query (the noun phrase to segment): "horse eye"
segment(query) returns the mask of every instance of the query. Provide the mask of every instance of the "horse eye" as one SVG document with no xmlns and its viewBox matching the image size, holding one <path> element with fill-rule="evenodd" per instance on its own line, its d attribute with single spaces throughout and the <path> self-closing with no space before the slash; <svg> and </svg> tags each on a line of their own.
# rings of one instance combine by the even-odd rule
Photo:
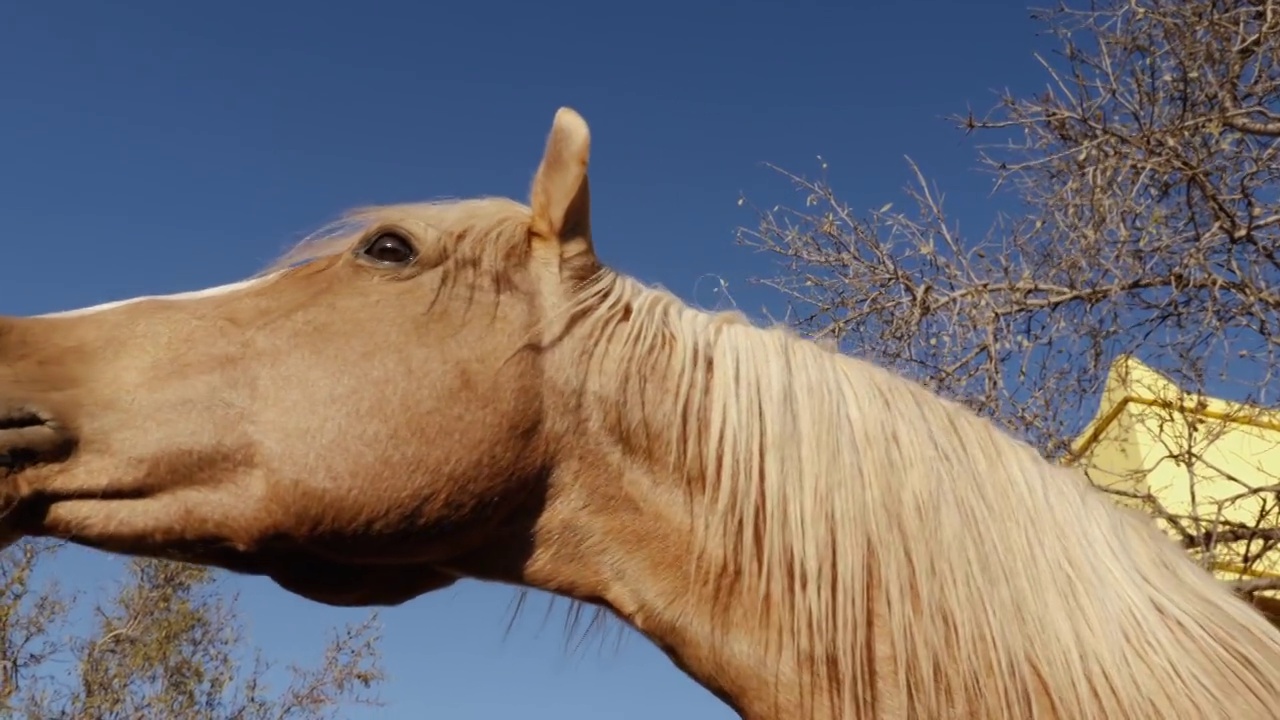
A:
<svg viewBox="0 0 1280 720">
<path fill-rule="evenodd" d="M 417 250 L 407 239 L 397 233 L 382 233 L 367 243 L 361 253 L 365 257 L 381 265 L 405 265 L 413 261 L 417 255 Z"/>
</svg>

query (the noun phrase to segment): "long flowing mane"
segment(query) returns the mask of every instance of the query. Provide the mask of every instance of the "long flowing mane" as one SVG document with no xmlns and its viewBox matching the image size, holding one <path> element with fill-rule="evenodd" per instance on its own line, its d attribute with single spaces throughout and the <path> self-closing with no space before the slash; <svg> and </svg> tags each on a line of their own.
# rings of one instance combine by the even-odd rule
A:
<svg viewBox="0 0 1280 720">
<path fill-rule="evenodd" d="M 1013 720 L 1036 716 L 1049 704 L 1060 717 L 1126 719 L 1226 715 L 1269 718 L 1280 692 L 1280 632 L 1193 563 L 1147 519 L 1110 502 L 1078 470 L 1056 466 L 985 419 L 881 368 L 807 341 L 780 327 L 758 328 L 738 314 L 708 314 L 626 277 L 607 273 L 582 294 L 596 338 L 593 373 L 623 393 L 601 412 L 617 414 L 609 425 L 647 436 L 631 439 L 662 457 L 703 496 L 698 577 L 708 588 L 720 583 L 719 598 L 761 610 L 771 652 L 790 653 L 837 695 L 837 717 L 870 717 L 886 711 L 875 704 L 885 694 L 900 698 L 902 717 L 976 717 Z"/>
<path fill-rule="evenodd" d="M 582 338 L 588 396 L 613 398 L 595 409 L 599 421 L 683 480 L 700 515 L 693 572 L 723 606 L 760 607 L 761 638 L 769 652 L 790 657 L 835 695 L 838 717 L 871 717 L 884 712 L 885 697 L 896 697 L 902 717 L 978 717 L 990 720 L 1023 720 L 1050 708 L 1059 717 L 1133 720 L 1166 717 L 1270 717 L 1280 690 L 1280 633 L 1186 557 L 1146 519 L 1111 503 L 1077 470 L 1056 466 L 993 424 L 905 379 L 776 327 L 759 328 L 738 314 L 711 314 L 689 307 L 675 296 L 606 269 L 579 289 L 572 312 Z M 357 211 L 286 256 L 274 269 L 335 253 L 360 227 L 387 218 L 414 221 L 466 240 L 441 251 L 464 253 L 466 265 L 499 275 L 512 260 L 530 223 L 528 208 L 511 200 L 481 200 L 390 206 Z"/>
</svg>

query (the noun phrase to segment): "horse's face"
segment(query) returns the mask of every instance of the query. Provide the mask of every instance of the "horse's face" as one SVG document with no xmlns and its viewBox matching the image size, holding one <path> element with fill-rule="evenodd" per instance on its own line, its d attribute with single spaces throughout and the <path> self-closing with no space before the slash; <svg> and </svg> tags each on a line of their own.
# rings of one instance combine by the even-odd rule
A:
<svg viewBox="0 0 1280 720">
<path fill-rule="evenodd" d="M 551 457 L 546 440 L 541 346 L 565 286 L 593 268 L 585 221 L 586 126 L 575 114 L 559 114 L 533 189 L 533 211 L 503 199 L 379 209 L 363 215 L 362 230 L 341 240 L 341 250 L 255 281 L 184 296 L 144 299 L 63 314 L 0 321 L 0 532 L 10 541 L 22 535 L 55 535 L 114 551 L 184 557 L 251 569 L 254 554 L 303 551 L 334 561 L 437 563 L 481 544 L 512 513 L 534 511 Z"/>
</svg>

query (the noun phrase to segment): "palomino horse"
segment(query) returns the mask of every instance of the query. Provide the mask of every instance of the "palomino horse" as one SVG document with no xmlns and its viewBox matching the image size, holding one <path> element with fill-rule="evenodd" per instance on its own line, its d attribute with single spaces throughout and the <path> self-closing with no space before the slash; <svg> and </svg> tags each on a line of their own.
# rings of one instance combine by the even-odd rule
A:
<svg viewBox="0 0 1280 720">
<path fill-rule="evenodd" d="M 1075 471 L 1056 466 L 978 417 L 906 380 L 778 329 L 754 327 L 736 315 L 706 314 L 602 266 L 593 251 L 587 173 L 589 128 L 574 111 L 557 112 L 527 205 L 501 198 L 358 210 L 257 278 L 227 287 L 0 322 L 0 483 L 3 537 L 56 536 L 111 552 L 177 558 L 268 576 L 298 595 L 341 606 L 399 603 L 469 577 L 541 589 L 611 609 L 665 650 L 675 663 L 747 718 L 1098 719 L 1205 718 L 1271 720 L 1280 715 L 1280 632 L 1190 560 L 1147 521 L 1115 506 Z"/>
</svg>

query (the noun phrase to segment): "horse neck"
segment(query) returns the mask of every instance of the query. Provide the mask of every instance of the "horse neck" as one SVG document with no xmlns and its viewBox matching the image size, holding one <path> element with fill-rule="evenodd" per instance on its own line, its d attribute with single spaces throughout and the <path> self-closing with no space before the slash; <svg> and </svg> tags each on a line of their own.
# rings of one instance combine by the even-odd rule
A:
<svg viewBox="0 0 1280 720">
<path fill-rule="evenodd" d="M 669 333 L 682 319 L 715 324 L 713 317 L 693 317 L 672 298 L 618 279 L 625 286 L 601 295 L 593 317 L 571 331 L 547 356 L 552 398 L 548 416 L 561 419 L 562 436 L 551 440 L 560 448 L 534 532 L 533 549 L 516 576 L 501 578 L 609 608 L 663 650 L 679 668 L 746 718 L 804 717 L 819 720 L 833 715 L 801 710 L 827 692 L 795 658 L 782 658 L 773 650 L 781 643 L 768 606 L 743 598 L 740 571 L 724 560 L 728 546 L 720 546 L 706 524 L 706 477 L 698 471 L 701 435 L 680 429 L 696 423 L 701 382 L 689 394 L 690 374 L 710 372 L 708 360 Z M 655 323 L 646 320 L 654 314 L 675 313 Z"/>
<path fill-rule="evenodd" d="M 689 540 L 695 530 L 674 479 L 623 459 L 615 452 L 603 447 L 574 454 L 559 465 L 552 480 L 552 498 L 537 525 L 534 554 L 521 568 L 519 583 L 607 608 L 659 648 L 681 670 L 748 720 L 784 717 L 826 719 L 827 715 L 806 715 L 796 710 L 804 699 L 798 695 L 801 675 L 795 662 L 781 662 L 768 651 L 770 644 L 759 605 L 714 594 L 715 583 L 704 580 L 723 576 L 706 563 L 694 571 Z M 721 583 L 720 591 L 730 595 L 729 583 Z"/>
<path fill-rule="evenodd" d="M 1277 632 L 1194 567 L 1169 544 L 1027 448 L 924 390 L 785 335 L 695 311 L 625 280 L 599 295 L 592 315 L 549 357 L 564 447 L 520 582 L 610 607 L 664 650 L 681 668 L 748 718 L 1044 717 L 1133 719 L 1168 715 L 1268 718 L 1280 691 L 1268 668 L 1280 664 Z"/>
</svg>

